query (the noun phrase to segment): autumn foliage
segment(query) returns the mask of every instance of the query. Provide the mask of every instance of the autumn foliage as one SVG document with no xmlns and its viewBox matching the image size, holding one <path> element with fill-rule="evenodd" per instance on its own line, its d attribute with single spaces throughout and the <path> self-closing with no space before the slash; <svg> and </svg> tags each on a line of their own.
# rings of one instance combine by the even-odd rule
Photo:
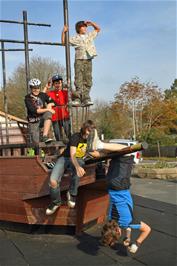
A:
<svg viewBox="0 0 177 266">
<path fill-rule="evenodd" d="M 177 130 L 177 97 L 174 97 L 174 94 L 177 90 L 173 89 L 173 94 L 170 94 L 168 90 L 164 92 L 156 85 L 149 82 L 145 83 L 141 83 L 139 78 L 136 77 L 129 82 L 126 82 L 121 85 L 119 90 L 115 96 L 114 101 L 110 104 L 104 105 L 104 106 L 98 113 L 98 103 L 94 111 L 94 118 L 98 115 L 102 121 L 101 125 L 105 124 L 103 129 L 99 124 L 100 131 L 104 133 L 106 138 L 132 138 L 136 136 L 136 139 L 141 141 L 145 140 L 151 143 L 157 143 L 159 140 L 162 144 L 164 143 L 173 144 L 177 142 L 176 136 Z M 109 131 L 105 128 L 107 124 Z"/>
</svg>

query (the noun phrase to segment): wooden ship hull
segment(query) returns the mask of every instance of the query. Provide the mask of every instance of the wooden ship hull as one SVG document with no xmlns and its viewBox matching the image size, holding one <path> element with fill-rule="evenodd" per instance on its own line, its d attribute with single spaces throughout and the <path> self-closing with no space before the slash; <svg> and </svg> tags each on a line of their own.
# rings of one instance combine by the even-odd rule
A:
<svg viewBox="0 0 177 266">
<path fill-rule="evenodd" d="M 40 158 L 36 156 L 30 157 L 25 156 L 27 145 L 31 143 L 29 140 L 28 122 L 8 114 L 6 91 L 5 59 L 2 55 L 4 106 L 5 113 L 1 112 L 0 116 L 3 114 L 6 127 L 0 128 L 0 217 L 0 221 L 8 221 L 29 224 L 70 225 L 75 227 L 77 233 L 81 232 L 84 224 L 94 220 L 101 222 L 105 219 L 108 206 L 108 196 L 104 180 L 97 180 L 95 170 L 96 164 L 86 166 L 86 174 L 80 181 L 76 207 L 70 210 L 65 202 L 53 216 L 45 216 L 45 211 L 50 201 L 48 184 L 49 180 L 50 172 Z M 30 77 L 28 40 L 27 21 L 27 12 L 23 10 L 23 19 L 26 21 L 24 31 L 26 84 L 27 92 L 30 93 L 28 82 Z M 71 73 L 68 35 L 66 33 L 66 43 L 65 47 L 66 55 L 66 77 L 69 94 L 71 96 Z M 70 173 L 66 173 L 63 177 L 61 184 L 62 198 L 66 203 L 66 192 L 69 186 Z M 22 134 L 22 141 L 17 139 L 19 132 L 10 129 L 9 124 L 9 120 L 13 120 L 17 122 L 19 128 Z M 66 25 L 68 22 L 68 5 L 67 0 L 63 0 L 64 19 Z M 89 106 L 82 108 L 82 123 L 88 119 L 89 111 Z M 35 44 L 52 45 L 59 45 L 55 43 L 37 42 Z M 76 128 L 78 125 L 78 109 L 76 109 Z M 72 114 L 71 105 L 71 97 L 69 97 L 69 109 Z M 17 153 L 19 148 L 22 154 Z M 14 136 L 10 136 L 13 131 Z M 5 51 L 3 47 L 2 52 Z M 21 126 L 21 124 L 26 126 Z"/>
<path fill-rule="evenodd" d="M 99 223 L 103 222 L 106 217 L 109 202 L 106 187 L 105 179 L 97 179 L 95 169 L 97 164 L 86 165 L 86 174 L 82 177 L 80 181 L 76 205 L 74 209 L 68 208 L 66 201 L 66 192 L 69 187 L 70 173 L 65 173 L 61 181 L 62 201 L 63 203 L 56 213 L 50 216 L 46 216 L 45 212 L 47 207 L 50 202 L 49 189 L 48 185 L 49 181 L 50 171 L 38 156 L 29 157 L 27 156 L 2 156 L 0 159 L 0 221 L 7 221 L 28 224 L 75 226 L 75 231 L 78 235 L 82 230 L 84 225 L 92 221 Z"/>
</svg>

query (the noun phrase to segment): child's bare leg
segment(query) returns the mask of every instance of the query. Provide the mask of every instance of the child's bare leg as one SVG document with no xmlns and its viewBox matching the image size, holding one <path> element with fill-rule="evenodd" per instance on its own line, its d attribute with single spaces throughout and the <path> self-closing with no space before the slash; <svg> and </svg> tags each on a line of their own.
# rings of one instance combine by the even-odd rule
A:
<svg viewBox="0 0 177 266">
<path fill-rule="evenodd" d="M 139 244 L 140 245 L 147 237 L 150 233 L 151 232 L 151 228 L 146 224 L 143 222 L 141 222 L 141 226 L 140 230 L 141 232 L 139 236 L 136 241 L 138 245 Z"/>
<path fill-rule="evenodd" d="M 47 121 L 46 119 L 44 123 L 43 136 L 47 136 L 49 132 L 51 124 L 51 120 L 49 119 L 47 119 Z"/>
<path fill-rule="evenodd" d="M 106 143 L 102 142 L 103 148 L 103 150 L 110 151 L 118 151 L 128 146 L 116 143 Z"/>
<path fill-rule="evenodd" d="M 139 247 L 147 237 L 150 233 L 151 232 L 151 228 L 146 224 L 143 222 L 141 222 L 141 226 L 140 230 L 141 232 L 139 236 L 136 241 L 136 243 L 131 244 L 128 248 L 131 253 L 136 253 Z"/>
<path fill-rule="evenodd" d="M 91 155 L 95 158 L 99 158 L 103 156 L 105 156 L 111 152 L 112 150 L 112 152 L 121 150 L 123 148 L 128 146 L 120 145 L 122 144 L 110 143 L 106 143 L 99 141 L 98 148 L 98 150 L 90 151 L 89 154 Z"/>
<path fill-rule="evenodd" d="M 88 153 L 95 158 L 99 158 L 104 155 L 104 153 L 96 150 Z"/>
<path fill-rule="evenodd" d="M 116 143 L 105 143 L 100 140 L 98 136 L 97 131 L 98 130 L 94 129 L 89 136 L 89 137 L 87 141 L 87 145 L 88 151 L 96 151 L 94 150 L 103 151 L 109 152 L 113 151 L 111 152 L 122 150 L 120 149 L 124 148 L 128 146 Z"/>
</svg>

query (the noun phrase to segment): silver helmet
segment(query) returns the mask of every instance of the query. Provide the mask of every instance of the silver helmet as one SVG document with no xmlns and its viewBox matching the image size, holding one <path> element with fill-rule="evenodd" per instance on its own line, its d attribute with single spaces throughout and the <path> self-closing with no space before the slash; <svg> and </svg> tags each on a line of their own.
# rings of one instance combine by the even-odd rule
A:
<svg viewBox="0 0 177 266">
<path fill-rule="evenodd" d="M 41 85 L 41 81 L 39 79 L 35 78 L 31 79 L 29 82 L 29 86 L 32 87 L 37 87 Z"/>
</svg>

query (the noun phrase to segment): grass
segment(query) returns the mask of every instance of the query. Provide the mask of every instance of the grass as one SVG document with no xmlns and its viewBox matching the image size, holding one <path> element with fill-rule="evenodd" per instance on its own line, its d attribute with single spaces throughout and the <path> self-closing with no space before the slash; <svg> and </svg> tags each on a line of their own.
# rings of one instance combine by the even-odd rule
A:
<svg viewBox="0 0 177 266">
<path fill-rule="evenodd" d="M 141 167 L 144 168 L 152 168 L 159 169 L 168 168 L 172 168 L 177 167 L 177 158 L 172 158 L 162 157 L 158 158 L 160 157 L 151 157 L 147 158 L 142 158 L 145 160 L 153 160 L 154 162 L 155 163 L 145 164 L 143 166 L 143 161 Z"/>
<path fill-rule="evenodd" d="M 174 158 L 168 157 L 143 157 L 143 160 L 147 160 L 160 161 L 164 161 L 169 162 L 174 161 L 172 162 L 177 162 L 177 158 L 173 157 Z"/>
</svg>

